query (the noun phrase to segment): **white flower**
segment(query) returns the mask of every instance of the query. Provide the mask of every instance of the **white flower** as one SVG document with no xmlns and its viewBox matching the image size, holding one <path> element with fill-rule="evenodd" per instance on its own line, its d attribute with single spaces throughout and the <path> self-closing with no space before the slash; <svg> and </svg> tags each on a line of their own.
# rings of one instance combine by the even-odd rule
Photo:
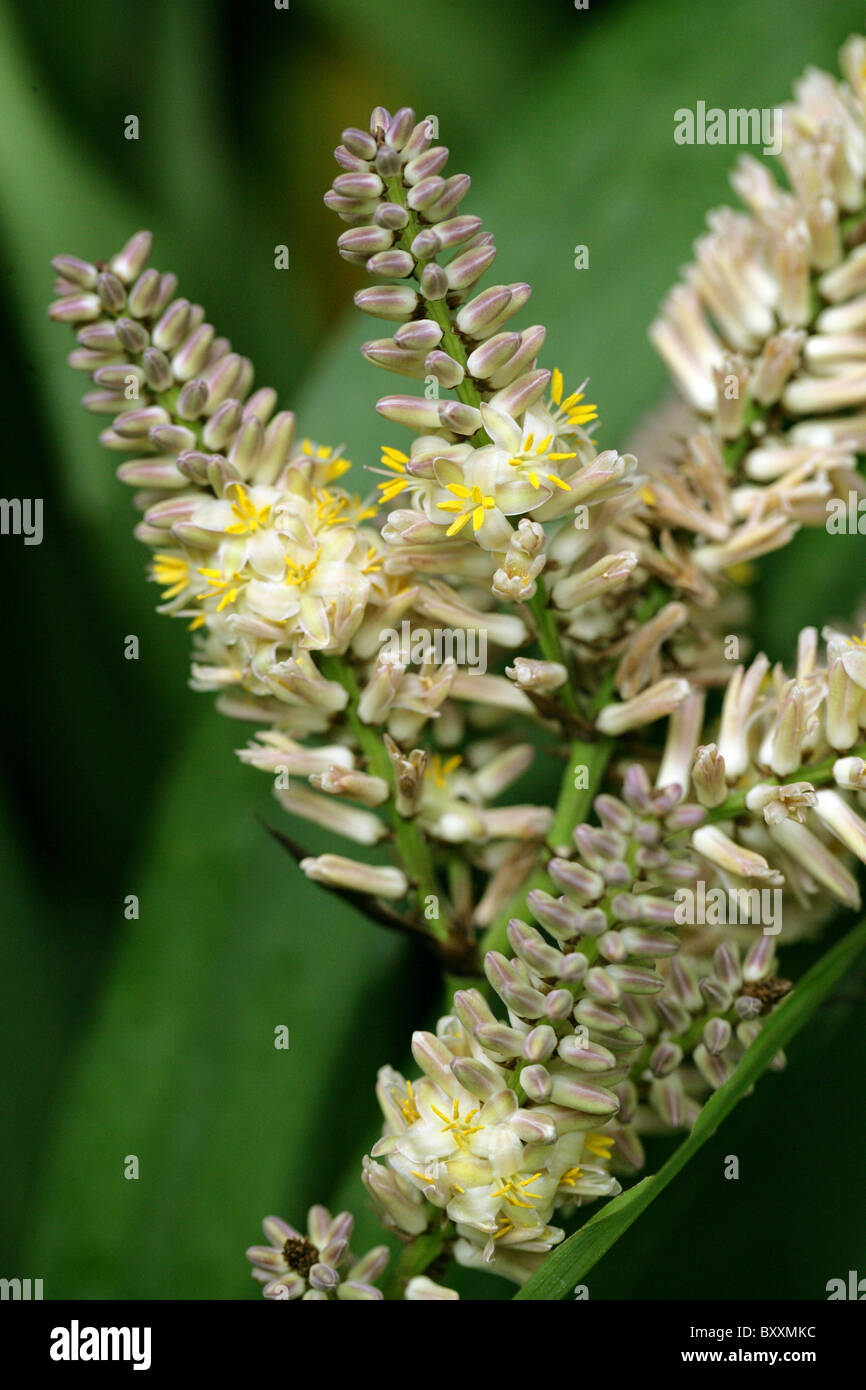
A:
<svg viewBox="0 0 866 1390">
<path fill-rule="evenodd" d="M 443 1210 L 458 1232 L 457 1257 L 462 1263 L 478 1262 L 514 1278 L 517 1265 L 500 1255 L 518 1248 L 522 1255 L 548 1251 L 564 1234 L 549 1222 L 555 1206 L 619 1190 L 605 1169 L 609 1139 L 572 1128 L 560 1136 L 553 1112 L 540 1105 L 523 1108 L 508 1082 L 508 1072 L 467 1035 L 456 1018 L 440 1019 L 438 1036 L 420 1031 L 413 1036 L 413 1054 L 424 1074 L 412 1083 L 391 1068 L 381 1070 L 377 1092 L 386 1122 L 384 1137 L 373 1147 L 373 1157 L 385 1160 L 399 1191 Z M 415 1204 L 407 1209 L 413 1228 L 418 1229 Z M 520 1266 L 521 1281 L 531 1270 Z"/>
</svg>

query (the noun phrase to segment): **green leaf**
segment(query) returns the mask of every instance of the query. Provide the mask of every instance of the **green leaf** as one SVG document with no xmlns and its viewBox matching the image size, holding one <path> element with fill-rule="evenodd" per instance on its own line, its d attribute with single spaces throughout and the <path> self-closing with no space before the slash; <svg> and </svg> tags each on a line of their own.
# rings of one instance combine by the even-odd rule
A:
<svg viewBox="0 0 866 1390">
<path fill-rule="evenodd" d="M 63 984 L 73 966 L 70 950 L 63 943 L 47 958 L 39 930 L 39 919 L 45 908 L 35 885 L 27 881 L 26 864 L 14 819 L 0 798 L 0 881 L 3 885 L 5 931 L 0 936 L 0 1056 L 4 1081 L 4 1122 L 0 1153 L 4 1178 L 0 1195 L 0 1243 L 6 1263 L 19 1269 L 18 1245 L 26 1226 L 44 1134 L 32 1125 L 33 1096 L 49 1095 L 62 1074 L 68 1020 L 64 1017 Z"/>
<path fill-rule="evenodd" d="M 27 1267 L 46 1275 L 46 1297 L 238 1297 L 254 1291 L 243 1249 L 260 1240 L 260 1220 L 271 1211 L 302 1221 L 311 1201 L 328 1200 L 349 1155 L 359 1164 L 372 1109 L 377 1066 L 399 1050 L 423 1004 L 417 995 L 418 959 L 400 939 L 372 928 L 302 876 L 251 813 L 251 787 L 259 790 L 263 815 L 279 819 L 266 780 L 232 757 L 239 733 L 204 708 L 196 733 L 163 790 L 159 830 L 146 856 L 151 871 L 131 878 L 126 891 L 140 896 L 140 920 L 124 921 L 121 898 L 114 907 L 120 941 L 117 959 L 84 1043 L 66 1104 L 55 1121 L 55 1138 Z M 289 1050 L 275 1048 L 275 1027 L 289 1028 Z M 124 1176 L 128 1155 L 139 1159 L 139 1177 Z"/>
<path fill-rule="evenodd" d="M 774 1011 L 729 1080 L 707 1101 L 687 1139 L 678 1147 L 657 1174 L 645 1178 L 613 1200 L 550 1255 L 538 1272 L 515 1295 L 516 1299 L 562 1300 L 651 1204 L 712 1135 L 788 1041 L 801 1029 L 866 946 L 866 920 L 853 929 L 815 964 L 788 998 Z"/>
</svg>

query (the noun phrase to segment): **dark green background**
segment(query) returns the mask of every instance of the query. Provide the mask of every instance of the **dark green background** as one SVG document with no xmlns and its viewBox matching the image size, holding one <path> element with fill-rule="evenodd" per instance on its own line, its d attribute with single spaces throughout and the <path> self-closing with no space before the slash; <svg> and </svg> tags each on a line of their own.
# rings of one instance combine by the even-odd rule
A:
<svg viewBox="0 0 866 1390">
<path fill-rule="evenodd" d="M 389 5 L 372 0 L 293 0 L 287 13 L 262 0 L 237 6 L 182 0 L 1 1 L 0 6 L 0 306 L 4 344 L 3 495 L 45 497 L 45 540 L 40 548 L 1 538 L 5 712 L 2 804 L 4 1127 L 1 1275 L 44 1278 L 46 1297 L 256 1297 L 242 1253 L 267 1210 L 298 1220 L 313 1199 L 353 1203 L 365 1236 L 378 1237 L 356 1175 L 376 1125 L 372 1088 L 378 1064 L 404 1061 L 409 1031 L 426 1016 L 435 986 L 428 962 L 339 909 L 304 880 L 257 824 L 255 811 L 274 817 L 267 779 L 241 766 L 231 752 L 247 738 L 186 688 L 187 633 L 155 616 L 129 498 L 96 440 L 101 420 L 79 411 L 80 380 L 64 366 L 70 335 L 45 319 L 52 254 L 108 255 L 139 225 L 155 230 L 155 264 L 179 273 L 182 287 L 300 414 L 302 430 L 374 463 L 378 443 L 402 440 L 371 408 L 390 382 L 356 354 L 371 325 L 350 309 L 358 278 L 333 249 L 341 225 L 320 202 L 335 170 L 329 153 L 345 124 L 364 125 L 373 103 L 437 114 L 454 169 L 472 173 L 470 208 L 497 232 L 497 278 L 533 282 L 532 316 L 549 324 L 549 362 L 561 364 L 570 384 L 589 372 L 606 445 L 620 443 L 665 384 L 645 330 L 709 209 L 724 200 L 731 150 L 675 146 L 672 114 L 679 105 L 774 106 L 807 62 L 832 67 L 839 42 L 863 19 L 860 3 L 624 1 L 577 12 L 570 3 L 438 0 Z M 823 1298 L 827 1279 L 866 1266 L 862 1006 L 837 1000 L 795 1042 L 786 1074 L 768 1076 L 678 1182 L 589 1276 L 591 1297 Z M 757 590 L 757 635 L 774 657 L 789 655 L 800 624 L 852 616 L 861 585 L 862 541 L 806 534 L 765 565 Z M 463 1282 L 482 1296 L 508 1296 L 506 1284 Z M 124 921 L 123 897 L 140 895 L 141 920 Z M 740 1181 L 722 1179 L 724 1155 L 741 1158 Z M 290 246 L 290 271 L 273 270 L 273 247 Z M 139 635 L 141 660 L 123 660 L 123 638 Z M 575 244 L 589 245 L 590 270 L 573 270 Z M 140 141 L 123 139 L 125 115 L 140 116 Z M 274 1051 L 273 1028 L 290 1028 L 291 1051 Z M 140 1180 L 123 1179 L 125 1155 L 140 1157 Z"/>
</svg>

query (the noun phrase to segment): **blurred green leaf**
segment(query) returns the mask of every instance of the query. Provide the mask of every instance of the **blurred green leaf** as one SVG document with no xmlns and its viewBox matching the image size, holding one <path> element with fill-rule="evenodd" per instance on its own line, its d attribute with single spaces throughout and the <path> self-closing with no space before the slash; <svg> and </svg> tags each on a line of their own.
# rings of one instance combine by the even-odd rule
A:
<svg viewBox="0 0 866 1390">
<path fill-rule="evenodd" d="M 0 1248 L 5 1268 L 20 1268 L 18 1248 L 25 1214 L 30 1207 L 44 1130 L 33 1124 L 33 1100 L 56 1085 L 64 1066 L 62 985 L 65 950 L 47 957 L 38 927 L 44 906 L 27 877 L 28 866 L 11 815 L 0 805 L 0 872 L 6 929 L 0 936 L 0 980 L 15 987 L 0 1011 L 0 1060 L 4 1081 L 4 1120 L 2 1146 L 3 1183 L 0 1198 Z"/>
<path fill-rule="evenodd" d="M 231 756 L 238 735 L 205 711 L 180 765 L 172 769 L 148 861 L 153 867 L 127 888 L 140 897 L 140 920 L 125 923 L 125 938 L 87 1038 L 65 1108 L 55 1119 L 57 1136 L 29 1258 L 31 1267 L 45 1272 L 49 1297 L 233 1297 L 247 1286 L 243 1248 L 259 1239 L 259 1222 L 271 1209 L 301 1220 L 307 1203 L 325 1198 L 369 1118 L 377 1064 L 406 1034 L 408 1013 L 423 1008 L 404 944 L 356 920 L 305 880 L 248 811 L 251 773 Z M 274 1048 L 275 1029 L 282 1024 L 290 1030 L 289 1051 Z M 140 1160 L 139 1180 L 123 1177 L 128 1154 Z"/>
</svg>

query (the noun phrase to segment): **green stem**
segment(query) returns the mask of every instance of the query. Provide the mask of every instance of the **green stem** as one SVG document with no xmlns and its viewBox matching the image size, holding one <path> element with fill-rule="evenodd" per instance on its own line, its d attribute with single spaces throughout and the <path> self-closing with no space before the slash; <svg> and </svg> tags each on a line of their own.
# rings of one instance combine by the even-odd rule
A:
<svg viewBox="0 0 866 1390">
<path fill-rule="evenodd" d="M 729 473 L 735 473 L 746 452 L 752 447 L 755 441 L 751 431 L 751 425 L 757 421 L 765 419 L 768 413 L 768 407 L 763 407 L 750 399 L 744 407 L 741 432 L 734 438 L 725 442 L 722 447 L 722 454 L 725 467 Z"/>
<path fill-rule="evenodd" d="M 563 649 L 555 615 L 549 604 L 546 586 L 543 577 L 536 579 L 536 591 L 527 604 L 535 620 L 539 647 L 545 660 L 559 664 L 570 670 Z M 561 689 L 561 697 L 564 705 L 575 714 L 578 710 L 577 697 L 569 674 L 569 680 Z"/>
<path fill-rule="evenodd" d="M 424 1273 L 439 1257 L 445 1250 L 446 1240 L 450 1240 L 454 1233 L 451 1223 L 445 1222 L 440 1228 L 427 1231 L 411 1240 L 403 1249 L 385 1287 L 384 1294 L 386 1300 L 402 1300 L 405 1295 L 405 1288 L 410 1279 Z"/>
<path fill-rule="evenodd" d="M 567 844 L 574 826 L 584 819 L 592 799 L 597 793 L 599 784 L 614 747 L 613 740 L 600 737 L 594 740 L 577 739 L 570 745 L 567 765 L 554 813 L 554 819 L 547 841 L 555 851 Z M 507 926 L 510 919 L 524 910 L 526 897 L 531 890 L 549 890 L 552 885 L 545 869 L 538 869 L 516 892 L 482 937 L 479 947 L 481 957 L 489 950 L 508 951 Z M 577 768 L 586 768 L 586 777 L 577 777 Z"/>
<path fill-rule="evenodd" d="M 434 321 L 442 331 L 441 348 L 464 369 L 464 378 L 455 389 L 459 401 L 476 409 L 481 405 L 481 396 L 474 379 L 468 371 L 467 356 L 463 342 L 454 326 L 446 299 L 429 300 L 420 293 L 420 276 L 416 273 L 413 277 L 419 287 L 419 295 L 424 307 L 424 316 Z M 408 217 L 408 221 L 396 245 L 412 256 L 417 265 L 418 259 L 411 250 L 412 242 L 424 228 L 413 209 L 408 206 L 405 187 L 400 175 L 387 180 L 388 196 L 392 202 L 404 209 Z M 479 429 L 471 438 L 471 442 L 477 447 L 491 442 L 484 429 Z"/>
<path fill-rule="evenodd" d="M 404 867 L 412 885 L 426 930 L 437 940 L 448 943 L 453 933 L 449 919 L 440 909 L 435 917 L 428 919 L 427 912 L 430 897 L 441 905 L 442 897 L 428 841 L 415 821 L 400 816 L 393 794 L 386 805 L 395 843 Z M 349 724 L 366 759 L 368 771 L 383 779 L 393 790 L 395 785 L 392 765 L 380 735 L 375 729 L 363 723 L 358 714 L 360 690 L 354 671 L 348 661 L 336 656 L 322 656 L 321 663 L 323 674 L 343 686 L 349 694 L 347 713 Z"/>
</svg>

